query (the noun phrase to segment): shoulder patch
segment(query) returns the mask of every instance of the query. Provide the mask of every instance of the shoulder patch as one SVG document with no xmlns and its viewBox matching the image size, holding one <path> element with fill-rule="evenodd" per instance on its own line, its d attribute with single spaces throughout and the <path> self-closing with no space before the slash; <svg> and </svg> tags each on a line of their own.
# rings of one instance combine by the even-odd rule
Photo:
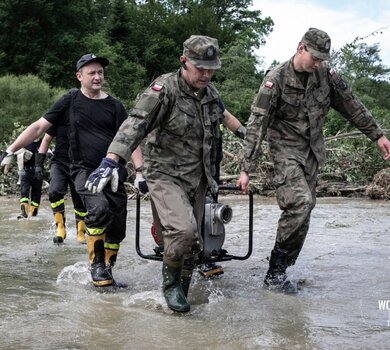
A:
<svg viewBox="0 0 390 350">
<path fill-rule="evenodd" d="M 266 81 L 264 85 L 266 88 L 272 89 L 273 85 L 274 84 L 270 81 Z"/>
<path fill-rule="evenodd" d="M 154 83 L 151 87 L 152 90 L 156 91 L 160 91 L 163 87 L 164 86 L 158 83 Z"/>
</svg>

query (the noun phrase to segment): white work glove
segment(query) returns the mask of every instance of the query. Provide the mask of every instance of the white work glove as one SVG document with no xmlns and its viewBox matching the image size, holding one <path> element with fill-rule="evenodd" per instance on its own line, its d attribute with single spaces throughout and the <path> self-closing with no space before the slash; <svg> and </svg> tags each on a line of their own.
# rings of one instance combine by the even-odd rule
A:
<svg viewBox="0 0 390 350">
<path fill-rule="evenodd" d="M 136 176 L 134 183 L 134 186 L 143 194 L 144 194 L 150 191 L 149 190 L 146 181 L 143 176 L 142 173 L 138 173 L 137 171 Z"/>
<path fill-rule="evenodd" d="M 27 161 L 31 159 L 33 153 L 30 151 L 24 148 L 21 148 L 21 149 L 15 152 L 14 155 L 16 155 L 18 170 L 18 172 L 19 176 L 23 176 L 25 175 L 24 164 Z"/>
<path fill-rule="evenodd" d="M 85 188 L 86 188 L 93 193 L 98 193 L 102 191 L 109 181 L 111 183 L 111 188 L 113 192 L 116 192 L 118 188 L 119 176 L 118 172 L 119 166 L 117 162 L 109 158 L 103 158 L 103 159 L 99 167 L 90 174 L 85 184 Z"/>
<path fill-rule="evenodd" d="M 8 173 L 11 167 L 13 161 L 14 155 L 12 152 L 6 151 L 0 155 L 0 169 L 1 173 L 6 174 Z"/>
</svg>

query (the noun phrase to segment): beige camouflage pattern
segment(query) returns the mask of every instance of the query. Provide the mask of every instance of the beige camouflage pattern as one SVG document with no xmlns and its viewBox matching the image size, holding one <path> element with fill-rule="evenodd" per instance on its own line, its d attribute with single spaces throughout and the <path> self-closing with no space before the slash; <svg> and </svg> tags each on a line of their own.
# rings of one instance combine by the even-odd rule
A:
<svg viewBox="0 0 390 350">
<path fill-rule="evenodd" d="M 247 129 L 244 153 L 241 169 L 248 172 L 253 172 L 255 167 L 255 161 L 260 154 L 262 141 L 267 137 L 275 171 L 274 181 L 277 189 L 277 199 L 280 207 L 283 211 L 279 221 L 275 248 L 283 253 L 287 253 L 290 264 L 294 263 L 301 249 L 309 227 L 310 214 L 315 205 L 315 188 L 318 168 L 325 160 L 325 147 L 322 127 L 328 110 L 332 107 L 373 141 L 383 134 L 370 113 L 362 103 L 353 95 L 349 86 L 331 69 L 324 62 L 316 72 L 308 75 L 307 83 L 305 88 L 293 70 L 292 59 L 278 66 L 267 74 L 262 83 L 253 103 Z"/>
<path fill-rule="evenodd" d="M 147 180 L 166 180 L 176 182 L 189 196 L 193 196 L 203 174 L 206 176 L 208 184 L 213 192 L 217 193 L 218 187 L 213 177 L 216 172 L 215 166 L 217 142 L 220 137 L 219 123 L 223 118 L 222 111 L 218 103 L 218 93 L 210 84 L 204 91 L 203 96 L 196 96 L 182 78 L 179 72 L 162 75 L 146 89 L 137 101 L 128 118 L 122 125 L 110 146 L 108 152 L 113 152 L 127 161 L 135 149 L 148 134 L 150 134 L 144 148 L 144 175 Z"/>
</svg>

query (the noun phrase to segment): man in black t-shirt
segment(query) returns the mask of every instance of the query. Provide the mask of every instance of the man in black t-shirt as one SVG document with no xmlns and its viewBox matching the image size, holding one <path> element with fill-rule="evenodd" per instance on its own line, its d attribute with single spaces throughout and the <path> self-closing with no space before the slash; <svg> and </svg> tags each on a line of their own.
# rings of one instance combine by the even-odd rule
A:
<svg viewBox="0 0 390 350">
<path fill-rule="evenodd" d="M 106 186 L 103 191 L 88 191 L 84 186 L 88 177 L 93 170 L 97 168 L 106 154 L 110 144 L 121 124 L 128 117 L 125 108 L 119 101 L 105 93 L 102 89 L 104 78 L 104 67 L 108 65 L 108 59 L 90 54 L 86 54 L 79 59 L 76 65 L 76 76 L 82 88 L 72 90 L 56 101 L 46 114 L 23 131 L 15 141 L 2 156 L 1 163 L 19 149 L 28 144 L 44 132 L 52 125 L 65 124 L 70 144 L 71 176 L 77 192 L 80 196 L 88 212 L 85 218 L 86 234 L 91 270 L 92 281 L 95 286 L 102 286 L 119 285 L 113 280 L 111 267 L 115 264 L 120 244 L 125 236 L 127 208 L 127 197 L 124 185 L 127 174 L 124 164 L 116 164 L 115 173 L 119 179 L 118 186 Z M 132 158 L 135 168 L 142 166 L 142 154 L 139 148 L 134 151 Z"/>
</svg>

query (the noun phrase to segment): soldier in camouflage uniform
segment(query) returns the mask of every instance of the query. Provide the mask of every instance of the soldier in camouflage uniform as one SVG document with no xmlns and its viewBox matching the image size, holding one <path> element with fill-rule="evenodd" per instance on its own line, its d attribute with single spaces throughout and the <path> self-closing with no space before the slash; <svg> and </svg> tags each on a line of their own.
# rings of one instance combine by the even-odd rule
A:
<svg viewBox="0 0 390 350">
<path fill-rule="evenodd" d="M 128 118 L 122 125 L 109 148 L 107 157 L 117 162 L 121 159 L 128 160 L 132 152 L 149 133 L 143 154 L 144 158 L 143 173 L 163 228 L 164 246 L 163 269 L 163 293 L 169 308 L 178 312 L 187 312 L 191 309 L 185 295 L 190 281 L 181 279 L 184 260 L 200 251 L 201 243 L 200 229 L 204 208 L 205 195 L 208 186 L 215 195 L 219 187 L 213 177 L 215 173 L 217 143 L 220 137 L 219 125 L 222 115 L 218 92 L 210 83 L 215 70 L 221 66 L 218 56 L 218 40 L 205 36 L 192 36 L 185 41 L 183 54 L 180 58 L 183 67 L 179 71 L 160 76 L 140 95 Z M 110 171 L 101 171 L 106 176 L 94 180 L 97 187 L 100 182 L 110 181 Z"/>
<path fill-rule="evenodd" d="M 390 159 L 390 143 L 367 109 L 357 97 L 353 95 L 349 86 L 325 61 L 329 59 L 331 41 L 328 35 L 322 30 L 310 28 L 304 35 L 298 46 L 296 54 L 288 61 L 277 66 L 266 75 L 252 106 L 247 128 L 246 140 L 240 177 L 236 184 L 245 194 L 248 190 L 249 173 L 254 171 L 254 162 L 261 151 L 261 144 L 266 135 L 268 140 L 275 171 L 274 181 L 277 188 L 277 200 L 282 212 L 278 225 L 275 245 L 272 251 L 264 284 L 267 288 L 288 293 L 296 293 L 296 287 L 287 279 L 286 268 L 294 264 L 302 248 L 309 226 L 311 213 L 316 203 L 315 189 L 319 166 L 325 161 L 325 148 L 322 128 L 327 113 L 331 107 L 338 111 L 341 115 L 373 141 L 377 142 L 378 146 L 384 155 L 384 159 Z"/>
</svg>

